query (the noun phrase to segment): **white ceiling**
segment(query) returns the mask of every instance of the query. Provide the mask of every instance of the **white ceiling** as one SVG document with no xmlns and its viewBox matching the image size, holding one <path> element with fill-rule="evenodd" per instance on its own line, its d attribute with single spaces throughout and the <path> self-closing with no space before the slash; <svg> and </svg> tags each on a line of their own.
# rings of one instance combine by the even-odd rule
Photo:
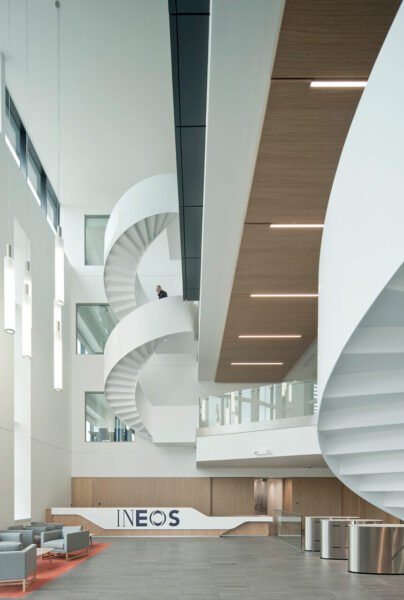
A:
<svg viewBox="0 0 404 600">
<path fill-rule="evenodd" d="M 60 201 L 65 205 L 101 206 L 110 210 L 122 194 L 137 181 L 154 174 L 176 171 L 168 8 L 167 0 L 61 0 L 60 16 L 61 26 L 61 116 L 62 124 Z M 57 11 L 53 0 L 0 0 L 0 49 L 6 57 L 6 81 L 16 105 L 52 184 L 56 189 L 57 123 Z M 9 52 L 8 4 L 10 6 L 10 28 L 11 46 Z M 27 68 L 27 13 L 29 59 Z"/>
</svg>

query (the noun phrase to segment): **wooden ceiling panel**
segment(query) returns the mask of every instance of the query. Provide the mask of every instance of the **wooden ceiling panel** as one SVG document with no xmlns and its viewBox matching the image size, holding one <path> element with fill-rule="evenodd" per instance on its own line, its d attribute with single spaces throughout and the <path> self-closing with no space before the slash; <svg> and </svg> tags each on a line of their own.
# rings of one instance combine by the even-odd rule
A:
<svg viewBox="0 0 404 600">
<path fill-rule="evenodd" d="M 389 28 L 402 0 L 287 0 L 285 8 L 272 77 L 277 78 L 334 78 L 367 79 Z"/>
<path fill-rule="evenodd" d="M 273 382 L 282 380 L 317 334 L 317 299 L 251 299 L 250 293 L 316 293 L 318 286 L 318 269 L 322 230 L 276 230 L 268 228 L 270 223 L 323 223 L 330 192 L 341 152 L 362 91 L 357 88 L 310 88 L 311 79 L 367 79 L 378 53 L 400 4 L 400 0 L 286 0 L 267 106 L 227 317 L 215 380 L 222 382 Z M 301 334 L 303 338 L 296 340 L 239 340 L 239 335 L 277 334 Z M 231 366 L 231 362 L 283 362 L 283 366 Z"/>
<path fill-rule="evenodd" d="M 251 225 L 245 224 L 233 288 L 233 294 L 268 293 L 316 293 L 318 286 L 318 266 L 322 229 L 293 230 L 289 229 L 272 229 L 267 225 Z"/>
<path fill-rule="evenodd" d="M 227 342 L 238 342 L 238 335 L 279 334 L 301 334 L 309 338 L 317 324 L 317 300 L 313 298 L 253 298 L 243 295 L 232 295 L 223 340 Z"/>
<path fill-rule="evenodd" d="M 314 339 L 317 321 L 317 300 L 310 298 L 305 299 L 255 298 L 244 295 L 232 295 L 221 351 L 217 374 L 217 381 L 232 381 L 243 382 L 247 381 L 262 382 L 281 381 L 296 362 L 296 357 L 300 356 Z M 239 339 L 238 335 L 261 335 L 259 334 L 285 335 L 289 334 L 302 335 L 302 338 L 285 340 L 259 340 Z M 230 362 L 283 362 L 282 367 L 231 366 Z"/>
<path fill-rule="evenodd" d="M 267 384 L 268 383 L 276 383 L 282 381 L 287 373 L 293 365 L 287 368 L 283 367 L 275 367 L 257 366 L 253 367 L 249 366 L 236 367 L 232 367 L 229 363 L 222 365 L 219 363 L 216 379 L 217 382 L 248 383 L 246 382 Z"/>
<path fill-rule="evenodd" d="M 271 87 L 246 219 L 247 223 L 275 223 L 284 222 L 319 223 L 323 222 L 330 191 L 341 151 L 354 113 L 362 93 L 362 89 L 330 89 L 310 88 L 310 81 L 272 81 Z"/>
</svg>

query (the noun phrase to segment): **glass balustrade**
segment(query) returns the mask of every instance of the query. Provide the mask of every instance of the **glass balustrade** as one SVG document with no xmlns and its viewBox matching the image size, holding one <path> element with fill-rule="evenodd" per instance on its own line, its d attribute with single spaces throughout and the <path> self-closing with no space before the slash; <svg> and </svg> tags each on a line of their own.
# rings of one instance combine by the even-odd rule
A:
<svg viewBox="0 0 404 600">
<path fill-rule="evenodd" d="M 265 385 L 226 393 L 219 396 L 208 396 L 200 398 L 199 428 L 224 426 L 258 422 L 264 422 L 288 418 L 315 415 L 317 411 L 317 381 L 294 381 Z"/>
<path fill-rule="evenodd" d="M 302 547 L 303 518 L 301 514 L 282 510 L 274 510 L 273 522 L 274 528 L 274 536 L 279 539 L 286 542 L 301 551 Z"/>
</svg>

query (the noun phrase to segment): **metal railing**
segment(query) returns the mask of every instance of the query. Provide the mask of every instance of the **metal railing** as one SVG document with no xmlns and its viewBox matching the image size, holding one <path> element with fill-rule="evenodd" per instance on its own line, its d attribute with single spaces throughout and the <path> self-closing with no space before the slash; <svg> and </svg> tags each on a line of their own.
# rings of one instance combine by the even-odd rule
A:
<svg viewBox="0 0 404 600">
<path fill-rule="evenodd" d="M 262 422 L 297 417 L 313 415 L 317 413 L 317 381 L 294 381 L 265 385 L 231 392 L 216 396 L 208 396 L 200 398 L 199 415 L 199 427 L 201 428 L 236 425 L 243 423 Z"/>
</svg>

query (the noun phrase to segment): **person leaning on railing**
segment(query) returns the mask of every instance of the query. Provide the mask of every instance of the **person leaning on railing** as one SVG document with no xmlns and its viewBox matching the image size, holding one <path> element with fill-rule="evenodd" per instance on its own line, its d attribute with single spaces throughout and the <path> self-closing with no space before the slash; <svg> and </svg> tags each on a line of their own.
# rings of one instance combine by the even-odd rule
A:
<svg viewBox="0 0 404 600">
<path fill-rule="evenodd" d="M 156 291 L 159 299 L 162 299 L 167 297 L 168 296 L 167 292 L 162 289 L 160 285 L 157 285 L 156 287 Z"/>
</svg>

